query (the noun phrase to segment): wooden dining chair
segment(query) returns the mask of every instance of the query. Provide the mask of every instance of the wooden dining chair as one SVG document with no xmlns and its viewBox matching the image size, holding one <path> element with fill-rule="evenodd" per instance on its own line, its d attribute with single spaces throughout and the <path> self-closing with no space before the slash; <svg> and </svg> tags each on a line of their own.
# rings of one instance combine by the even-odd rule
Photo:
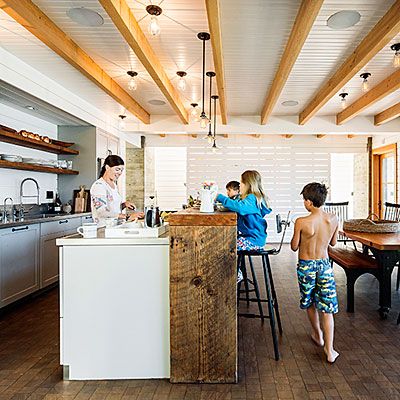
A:
<svg viewBox="0 0 400 400">
<path fill-rule="evenodd" d="M 324 206 L 324 210 L 327 212 L 335 214 L 337 216 L 340 228 L 342 225 L 343 227 L 343 222 L 348 219 L 348 209 L 349 201 L 344 201 L 346 202 L 326 202 Z M 347 242 L 348 242 L 352 243 L 355 249 L 357 250 L 356 246 L 354 241 L 348 238 L 346 235 L 339 233 L 338 236 L 338 242 L 343 242 L 346 246 Z"/>
<path fill-rule="evenodd" d="M 400 204 L 385 202 L 384 204 L 385 208 L 384 213 L 384 219 L 387 220 L 400 222 Z M 396 283 L 396 291 L 398 291 L 400 286 L 400 268 L 398 263 L 397 265 L 398 269 Z"/>
</svg>

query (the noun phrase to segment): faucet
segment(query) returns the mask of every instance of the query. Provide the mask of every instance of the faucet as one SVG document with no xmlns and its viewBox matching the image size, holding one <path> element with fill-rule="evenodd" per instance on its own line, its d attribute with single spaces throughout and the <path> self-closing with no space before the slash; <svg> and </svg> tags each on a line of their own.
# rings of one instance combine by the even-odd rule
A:
<svg viewBox="0 0 400 400">
<path fill-rule="evenodd" d="M 40 198 L 39 185 L 37 181 L 35 179 L 31 178 L 26 178 L 21 182 L 20 189 L 20 199 L 21 207 L 23 204 L 23 198 L 29 198 L 36 197 L 37 201 L 37 204 L 40 205 Z M 23 187 L 25 182 L 27 182 L 28 181 L 32 181 L 35 183 L 37 190 L 37 194 L 33 196 L 28 196 L 23 194 Z"/>
<path fill-rule="evenodd" d="M 5 223 L 9 222 L 9 220 L 7 210 L 7 200 L 10 200 L 11 202 L 11 214 L 10 223 L 13 218 L 13 208 L 14 210 L 13 199 L 10 197 L 8 197 L 4 199 L 3 208 L 2 222 Z"/>
</svg>

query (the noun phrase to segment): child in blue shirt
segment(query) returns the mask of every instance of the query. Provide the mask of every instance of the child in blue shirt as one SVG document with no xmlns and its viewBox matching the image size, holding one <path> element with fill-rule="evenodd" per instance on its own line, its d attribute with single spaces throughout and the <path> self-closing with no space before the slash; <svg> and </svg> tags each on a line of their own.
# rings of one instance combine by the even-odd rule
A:
<svg viewBox="0 0 400 400">
<path fill-rule="evenodd" d="M 240 183 L 237 181 L 231 181 L 226 184 L 226 187 L 227 195 L 230 199 L 235 200 L 239 200 L 240 198 Z"/>
<path fill-rule="evenodd" d="M 261 176 L 257 171 L 249 170 L 241 174 L 240 190 L 241 200 L 233 200 L 226 196 L 219 194 L 216 199 L 226 208 L 237 213 L 238 217 L 237 225 L 238 229 L 237 250 L 258 250 L 264 247 L 267 236 L 267 223 L 264 217 L 272 211 L 267 202 L 266 196 L 262 187 Z"/>
</svg>

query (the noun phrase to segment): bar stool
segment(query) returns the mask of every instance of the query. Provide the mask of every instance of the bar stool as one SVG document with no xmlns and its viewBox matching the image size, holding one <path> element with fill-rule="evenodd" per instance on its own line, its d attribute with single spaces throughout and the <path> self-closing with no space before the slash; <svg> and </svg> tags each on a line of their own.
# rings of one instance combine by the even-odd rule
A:
<svg viewBox="0 0 400 400">
<path fill-rule="evenodd" d="M 238 316 L 250 318 L 260 318 L 263 323 L 266 318 L 270 320 L 270 324 L 273 342 L 275 356 L 275 360 L 279 360 L 279 356 L 278 341 L 276 331 L 275 322 L 278 326 L 279 333 L 282 334 L 282 327 L 279 310 L 279 306 L 274 284 L 271 266 L 269 256 L 279 254 L 281 250 L 286 232 L 286 230 L 290 223 L 289 221 L 290 211 L 289 211 L 286 220 L 282 220 L 279 214 L 276 216 L 277 232 L 281 234 L 283 225 L 284 229 L 281 239 L 280 244 L 278 248 L 264 249 L 253 251 L 238 251 L 238 268 L 242 272 L 243 280 L 238 283 L 238 301 L 246 301 L 248 307 L 251 302 L 257 302 L 259 314 L 251 313 L 238 313 Z M 261 257 L 263 271 L 263 275 L 266 294 L 266 298 L 261 298 L 260 288 L 254 268 L 252 257 Z M 264 313 L 262 303 L 267 303 L 268 310 L 268 314 Z M 246 266 L 246 256 L 248 259 L 248 264 L 250 269 L 251 277 L 249 277 Z M 256 297 L 249 296 L 253 291 Z M 240 297 L 243 292 L 246 297 Z M 241 289 L 242 283 L 244 284 L 244 289 Z"/>
</svg>

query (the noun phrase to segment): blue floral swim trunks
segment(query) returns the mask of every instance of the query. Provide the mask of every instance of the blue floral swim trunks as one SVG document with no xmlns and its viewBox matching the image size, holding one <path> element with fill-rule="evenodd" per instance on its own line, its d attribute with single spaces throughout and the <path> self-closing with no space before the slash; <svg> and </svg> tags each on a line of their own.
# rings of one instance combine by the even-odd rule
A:
<svg viewBox="0 0 400 400">
<path fill-rule="evenodd" d="M 330 259 L 319 259 L 317 260 L 299 260 L 297 269 L 297 273 L 300 291 L 300 308 L 305 309 L 309 308 L 314 303 L 317 310 L 327 313 L 338 313 L 338 305 L 335 280 L 334 281 L 333 269 L 329 260 Z"/>
</svg>

